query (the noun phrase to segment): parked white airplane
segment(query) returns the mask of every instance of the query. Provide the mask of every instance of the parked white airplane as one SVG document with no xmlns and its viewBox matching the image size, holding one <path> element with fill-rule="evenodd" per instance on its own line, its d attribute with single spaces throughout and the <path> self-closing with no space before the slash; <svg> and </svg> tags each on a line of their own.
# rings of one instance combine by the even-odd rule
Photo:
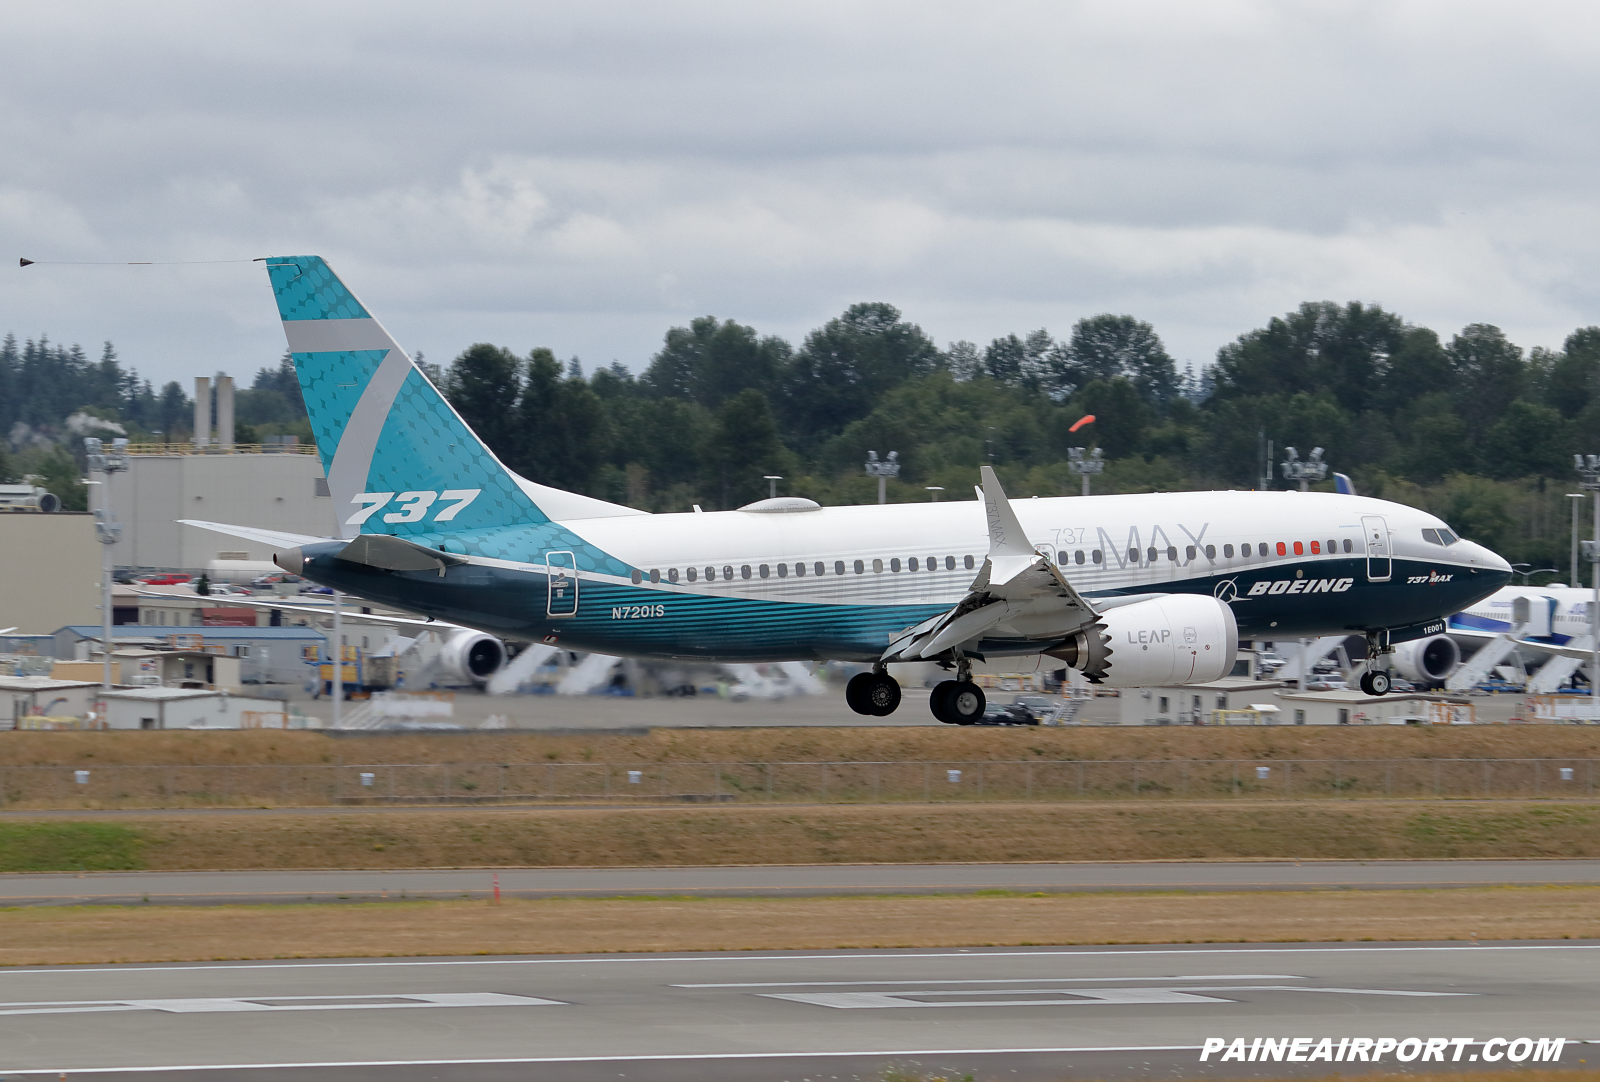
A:
<svg viewBox="0 0 1600 1082">
<path fill-rule="evenodd" d="M 736 662 L 855 660 L 874 666 L 851 681 L 846 698 L 856 712 L 882 716 L 895 710 L 901 694 L 886 665 L 924 659 L 955 670 L 931 695 L 932 712 L 944 722 L 970 723 L 983 715 L 983 693 L 969 678 L 973 658 L 1046 654 L 1111 687 L 1207 681 L 1231 671 L 1239 638 L 1362 633 L 1380 655 L 1395 643 L 1442 632 L 1444 617 L 1489 595 L 1510 577 L 1507 563 L 1423 511 L 1374 499 L 1336 494 L 1209 492 L 1008 500 L 988 466 L 975 502 L 825 508 L 801 498 L 769 498 L 730 512 L 653 515 L 535 484 L 505 468 L 321 258 L 295 255 L 266 261 L 339 519 L 334 540 L 195 521 L 193 525 L 275 544 L 280 567 L 335 589 L 492 636 L 612 655 Z M 1388 674 L 1379 669 L 1365 677 L 1372 692 L 1387 691 Z"/>
</svg>

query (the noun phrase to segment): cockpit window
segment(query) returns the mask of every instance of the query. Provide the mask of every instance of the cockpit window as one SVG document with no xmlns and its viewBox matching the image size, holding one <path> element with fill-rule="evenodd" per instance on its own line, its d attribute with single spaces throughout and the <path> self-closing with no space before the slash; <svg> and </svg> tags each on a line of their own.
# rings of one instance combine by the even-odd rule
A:
<svg viewBox="0 0 1600 1082">
<path fill-rule="evenodd" d="M 1452 545 L 1460 539 L 1448 529 L 1440 529 L 1438 532 L 1442 543 L 1447 546 Z"/>
<path fill-rule="evenodd" d="M 1421 531 L 1424 540 L 1430 543 L 1446 546 L 1452 545 L 1460 539 L 1448 529 L 1433 529 L 1429 528 Z"/>
</svg>

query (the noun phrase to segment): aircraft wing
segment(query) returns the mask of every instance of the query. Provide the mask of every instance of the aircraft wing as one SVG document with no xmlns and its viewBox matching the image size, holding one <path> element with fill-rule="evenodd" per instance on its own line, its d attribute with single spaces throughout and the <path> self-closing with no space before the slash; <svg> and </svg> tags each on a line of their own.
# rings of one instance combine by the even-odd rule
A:
<svg viewBox="0 0 1600 1082">
<path fill-rule="evenodd" d="M 284 549 L 338 539 L 327 537 L 303 535 L 286 532 L 196 520 L 176 520 L 181 524 L 258 542 Z"/>
<path fill-rule="evenodd" d="M 990 635 L 1041 640 L 1041 647 L 1064 637 L 1097 620 L 1097 612 L 1064 577 L 1052 559 L 1032 548 L 991 466 L 981 466 L 983 484 L 979 491 L 984 504 L 990 537 L 990 551 L 966 595 L 950 610 L 911 628 L 890 644 L 882 659 L 886 662 L 930 659 L 950 649 Z"/>
<path fill-rule="evenodd" d="M 1520 649 L 1526 649 L 1547 655 L 1567 657 L 1585 661 L 1591 660 L 1593 656 L 1592 648 L 1549 643 L 1526 639 L 1513 639 L 1513 645 Z M 1451 627 L 1445 633 L 1451 637 L 1460 639 L 1486 642 L 1500 637 L 1504 634 L 1481 629 Z"/>
</svg>

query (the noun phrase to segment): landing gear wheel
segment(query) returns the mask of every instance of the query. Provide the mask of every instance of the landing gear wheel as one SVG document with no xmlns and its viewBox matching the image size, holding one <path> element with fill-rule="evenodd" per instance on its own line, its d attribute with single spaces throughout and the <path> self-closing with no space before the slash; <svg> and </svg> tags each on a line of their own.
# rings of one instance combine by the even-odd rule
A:
<svg viewBox="0 0 1600 1082">
<path fill-rule="evenodd" d="M 868 698 L 868 689 L 875 679 L 875 675 L 869 672 L 865 672 L 852 677 L 847 683 L 845 693 L 847 705 L 858 714 L 869 715 L 873 713 Z"/>
<path fill-rule="evenodd" d="M 948 720 L 959 725 L 972 725 L 983 718 L 986 706 L 986 699 L 981 688 L 969 681 L 956 682 L 944 699 L 945 717 L 941 720 Z"/>
<path fill-rule="evenodd" d="M 938 684 L 931 690 L 929 703 L 931 711 L 935 718 L 941 722 L 949 724 L 957 723 L 949 711 L 948 701 L 951 694 L 961 684 L 956 680 L 946 680 Z"/>
<path fill-rule="evenodd" d="M 1387 671 L 1381 670 L 1372 670 L 1363 674 L 1360 680 L 1360 687 L 1363 692 L 1370 695 L 1381 696 L 1387 694 L 1391 686 L 1391 679 Z"/>
<path fill-rule="evenodd" d="M 902 698 L 900 686 L 893 678 L 885 674 L 868 674 L 872 681 L 865 685 L 865 701 L 868 709 L 864 712 L 874 716 L 888 716 L 896 710 Z"/>
</svg>

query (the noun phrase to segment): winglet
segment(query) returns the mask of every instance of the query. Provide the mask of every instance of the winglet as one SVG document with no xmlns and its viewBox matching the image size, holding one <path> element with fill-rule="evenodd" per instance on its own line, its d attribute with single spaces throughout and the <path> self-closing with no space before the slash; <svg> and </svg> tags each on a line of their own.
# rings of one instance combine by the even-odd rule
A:
<svg viewBox="0 0 1600 1082">
<path fill-rule="evenodd" d="M 1023 529 L 992 467 L 981 465 L 982 490 L 990 539 L 990 556 L 1023 556 L 1031 560 L 1036 554 Z"/>
</svg>

